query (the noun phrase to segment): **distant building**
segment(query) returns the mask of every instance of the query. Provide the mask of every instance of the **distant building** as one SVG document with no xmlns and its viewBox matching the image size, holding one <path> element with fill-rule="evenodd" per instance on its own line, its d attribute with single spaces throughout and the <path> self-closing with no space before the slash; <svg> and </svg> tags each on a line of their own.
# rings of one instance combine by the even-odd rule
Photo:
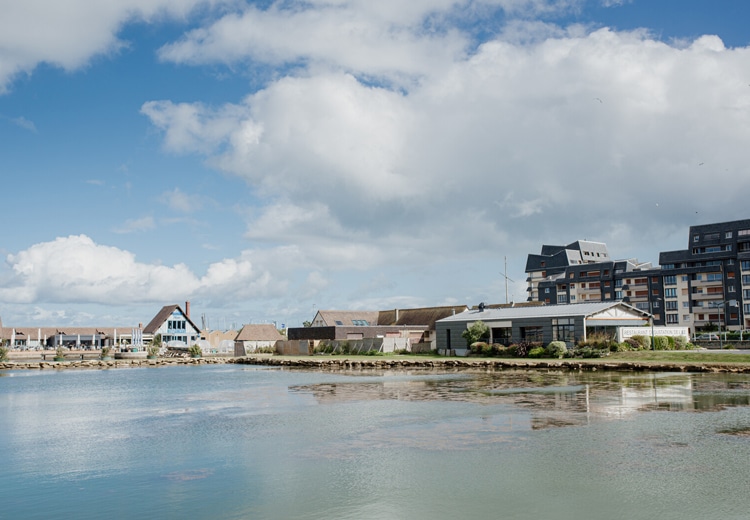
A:
<svg viewBox="0 0 750 520">
<path fill-rule="evenodd" d="M 181 347 L 188 347 L 198 342 L 201 338 L 201 333 L 199 328 L 190 318 L 190 303 L 186 301 L 185 311 L 178 304 L 164 306 L 151 321 L 146 326 L 143 330 L 143 335 L 152 338 L 157 335 L 161 335 L 162 344 L 166 346 Z"/>
<path fill-rule="evenodd" d="M 688 327 L 692 334 L 704 327 L 718 326 L 723 330 L 742 330 L 750 328 L 750 219 L 690 226 L 687 249 L 659 253 L 659 268 L 633 259 L 612 261 L 604 243 L 580 241 L 564 246 L 542 246 L 541 254 L 528 254 L 526 267 L 529 301 L 540 301 L 550 305 L 598 301 L 620 301 L 628 303 L 639 309 L 653 314 L 655 324 Z"/>
<path fill-rule="evenodd" d="M 434 333 L 436 320 L 465 311 L 468 307 L 464 305 L 453 306 L 431 307 L 408 309 L 393 309 L 382 311 L 347 311 L 325 310 L 318 311 L 313 319 L 311 327 L 289 328 L 287 332 L 289 340 L 327 341 L 359 340 L 377 338 L 402 338 L 408 340 L 409 345 L 420 344 L 426 349 L 434 349 L 435 337 Z"/>
<path fill-rule="evenodd" d="M 276 328 L 273 324 L 249 324 L 244 326 L 236 336 L 234 343 L 234 355 L 239 356 L 243 356 L 257 351 L 262 348 L 275 347 L 277 341 L 282 341 L 286 339 Z"/>
</svg>

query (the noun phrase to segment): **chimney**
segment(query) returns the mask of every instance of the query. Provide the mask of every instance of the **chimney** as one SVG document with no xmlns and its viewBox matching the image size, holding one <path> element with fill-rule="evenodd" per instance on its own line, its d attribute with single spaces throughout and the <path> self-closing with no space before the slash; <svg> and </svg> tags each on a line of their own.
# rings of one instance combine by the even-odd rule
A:
<svg viewBox="0 0 750 520">
<path fill-rule="evenodd" d="M 397 307 L 395 310 L 395 322 L 398 323 L 399 317 L 399 310 Z"/>
<path fill-rule="evenodd" d="M 186 301 L 185 304 L 185 313 L 187 318 L 190 318 L 190 301 Z"/>
</svg>

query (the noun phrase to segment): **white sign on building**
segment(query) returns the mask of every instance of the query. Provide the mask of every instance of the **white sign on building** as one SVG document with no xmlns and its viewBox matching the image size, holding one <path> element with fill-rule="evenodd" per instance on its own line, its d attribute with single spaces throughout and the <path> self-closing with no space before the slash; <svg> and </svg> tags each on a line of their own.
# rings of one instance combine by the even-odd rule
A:
<svg viewBox="0 0 750 520">
<path fill-rule="evenodd" d="M 644 336 L 651 337 L 653 331 L 653 336 L 670 336 L 674 337 L 679 336 L 684 336 L 689 342 L 690 336 L 688 327 L 674 327 L 656 326 L 652 328 L 650 327 L 622 327 L 618 328 L 618 342 L 623 342 L 624 340 L 633 336 Z"/>
</svg>

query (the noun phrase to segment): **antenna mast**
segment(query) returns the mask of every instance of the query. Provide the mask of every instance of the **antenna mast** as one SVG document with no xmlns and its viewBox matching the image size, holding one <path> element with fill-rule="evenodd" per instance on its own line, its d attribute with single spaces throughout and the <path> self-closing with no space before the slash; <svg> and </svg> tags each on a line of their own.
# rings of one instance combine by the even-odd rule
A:
<svg viewBox="0 0 750 520">
<path fill-rule="evenodd" d="M 504 256 L 504 272 L 500 274 L 504 277 L 505 281 L 505 302 L 507 305 L 508 301 L 508 281 L 515 282 L 507 276 L 507 256 Z"/>
</svg>

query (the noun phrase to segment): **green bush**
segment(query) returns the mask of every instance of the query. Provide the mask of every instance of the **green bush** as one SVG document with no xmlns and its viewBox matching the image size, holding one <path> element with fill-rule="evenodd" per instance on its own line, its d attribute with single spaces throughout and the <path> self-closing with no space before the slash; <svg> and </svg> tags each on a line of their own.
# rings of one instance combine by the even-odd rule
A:
<svg viewBox="0 0 750 520">
<path fill-rule="evenodd" d="M 529 352 L 534 348 L 539 347 L 543 347 L 542 342 L 535 342 L 523 341 L 514 345 L 515 348 L 513 353 L 514 357 L 527 357 Z"/>
<path fill-rule="evenodd" d="M 637 340 L 635 340 L 632 338 L 626 338 L 623 342 L 624 344 L 628 346 L 628 350 L 636 351 L 637 350 L 641 350 L 642 348 L 640 344 Z"/>
<path fill-rule="evenodd" d="M 639 346 L 639 350 L 651 349 L 651 343 L 650 336 L 642 335 L 633 335 L 630 339 L 637 342 Z"/>
<path fill-rule="evenodd" d="M 538 346 L 540 347 L 535 347 L 530 349 L 527 355 L 530 358 L 541 358 L 545 356 L 546 354 L 546 350 L 544 347 Z"/>
<path fill-rule="evenodd" d="M 546 348 L 546 352 L 547 356 L 554 358 L 563 358 L 567 354 L 568 350 L 565 342 L 561 341 L 553 341 L 548 344 Z"/>
<path fill-rule="evenodd" d="M 8 356 L 9 350 L 5 347 L 0 347 L 0 362 L 3 362 L 8 360 Z"/>
<path fill-rule="evenodd" d="M 587 339 L 578 343 L 577 347 L 587 347 L 600 350 L 604 349 L 609 350 L 616 349 L 617 342 L 609 335 L 601 333 L 594 333 L 587 336 Z"/>
<path fill-rule="evenodd" d="M 582 346 L 584 347 L 579 347 L 571 351 L 571 357 L 586 358 L 599 358 L 609 356 L 610 352 L 609 348 L 605 349 L 600 349 L 594 348 L 587 346 Z"/>
<path fill-rule="evenodd" d="M 472 325 L 462 332 L 462 336 L 466 341 L 468 347 L 475 343 L 480 342 L 486 342 L 490 336 L 490 329 L 485 323 L 480 320 L 473 323 Z"/>
<path fill-rule="evenodd" d="M 339 354 L 347 355 L 351 353 L 351 347 L 349 342 L 347 341 L 343 341 L 339 343 L 338 350 Z"/>
<path fill-rule="evenodd" d="M 202 350 L 200 346 L 196 344 L 192 345 L 188 348 L 188 354 L 192 357 L 200 357 L 202 354 Z"/>
<path fill-rule="evenodd" d="M 683 336 L 676 336 L 672 338 L 674 343 L 674 349 L 679 350 L 685 350 L 687 346 L 688 342 L 687 338 Z"/>
<path fill-rule="evenodd" d="M 669 338 L 665 336 L 656 336 L 653 338 L 654 342 L 654 350 L 670 350 Z"/>
<path fill-rule="evenodd" d="M 501 344 L 493 344 L 493 347 L 495 351 L 495 355 L 498 356 L 503 356 L 507 355 L 507 347 Z"/>
<path fill-rule="evenodd" d="M 632 349 L 631 345 L 626 342 L 621 342 L 623 343 L 617 343 L 613 344 L 610 348 L 610 351 L 615 352 L 626 352 L 632 350 Z"/>
</svg>

